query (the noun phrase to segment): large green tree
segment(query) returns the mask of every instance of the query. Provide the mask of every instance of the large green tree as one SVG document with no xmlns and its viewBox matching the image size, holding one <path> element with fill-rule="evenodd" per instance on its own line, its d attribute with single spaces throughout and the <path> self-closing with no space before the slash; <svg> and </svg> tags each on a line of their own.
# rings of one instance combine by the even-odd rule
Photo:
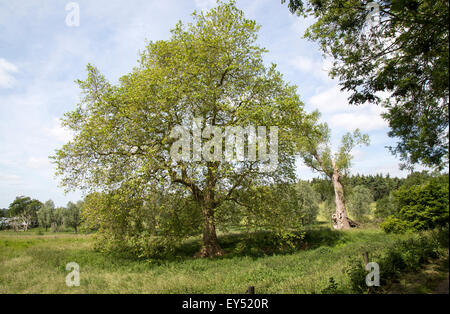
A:
<svg viewBox="0 0 450 314">
<path fill-rule="evenodd" d="M 37 211 L 41 208 L 42 204 L 41 202 L 35 199 L 31 199 L 30 197 L 22 196 L 18 196 L 9 206 L 8 213 L 9 217 L 13 217 L 21 223 L 25 230 L 28 230 L 29 227 L 31 227 L 37 223 Z"/>
<path fill-rule="evenodd" d="M 53 210 L 52 220 L 51 227 L 53 232 L 56 232 L 61 231 L 62 226 L 63 228 L 64 220 L 64 214 L 66 210 L 66 208 L 64 207 L 58 207 Z"/>
<path fill-rule="evenodd" d="M 39 210 L 37 213 L 37 217 L 39 225 L 47 230 L 51 227 L 54 220 L 54 216 L 55 206 L 54 202 L 51 200 L 47 200 Z"/>
<path fill-rule="evenodd" d="M 78 82 L 85 95 L 77 109 L 65 115 L 64 125 L 74 131 L 75 137 L 56 152 L 55 161 L 63 184 L 70 188 L 85 188 L 115 194 L 117 199 L 127 204 L 121 208 L 130 207 L 136 199 L 155 190 L 164 193 L 183 194 L 197 205 L 202 214 L 203 245 L 200 255 L 210 257 L 223 254 L 216 237 L 215 211 L 225 202 L 243 203 L 255 187 L 293 183 L 295 179 L 295 140 L 307 117 L 294 87 L 285 83 L 274 65 L 267 67 L 263 62 L 264 49 L 255 44 L 260 26 L 245 17 L 233 2 L 222 4 L 208 12 L 193 13 L 194 22 L 186 25 L 179 22 L 173 30 L 170 39 L 150 42 L 142 54 L 138 66 L 129 74 L 122 77 L 118 85 L 111 85 L 94 66 L 88 66 L 88 79 Z M 183 126 L 193 138 L 197 132 L 191 126 L 193 118 L 200 118 L 197 141 L 192 145 L 209 145 L 214 126 L 223 131 L 226 127 L 267 126 L 278 127 L 277 151 L 278 165 L 275 171 L 260 171 L 265 160 L 210 160 L 210 152 L 221 153 L 221 144 L 212 150 L 204 149 L 202 155 L 188 155 L 176 160 L 171 157 L 172 146 L 179 140 L 170 135 L 177 126 Z M 258 144 L 258 154 L 264 148 Z"/>
<path fill-rule="evenodd" d="M 65 226 L 74 228 L 75 233 L 79 232 L 78 231 L 78 228 L 81 224 L 82 221 L 81 216 L 81 210 L 83 206 L 83 202 L 81 201 L 76 202 L 78 203 L 68 202 L 68 203 L 63 213 L 63 222 Z"/>
<path fill-rule="evenodd" d="M 419 163 L 429 166 L 442 168 L 448 160 L 449 136 L 449 23 L 449 0 L 443 0 L 312 0 L 290 0 L 288 4 L 290 10 L 302 16 L 312 16 L 316 21 L 305 33 L 306 38 L 318 42 L 324 54 L 332 58 L 334 62 L 330 72 L 331 76 L 338 78 L 342 89 L 352 93 L 348 101 L 356 105 L 368 102 L 384 105 L 388 110 L 383 116 L 390 124 L 389 136 L 400 138 L 396 147 L 390 147 L 391 152 L 397 155 L 405 162 L 403 166 Z M 384 102 L 380 97 L 381 94 L 389 96 Z"/>
</svg>

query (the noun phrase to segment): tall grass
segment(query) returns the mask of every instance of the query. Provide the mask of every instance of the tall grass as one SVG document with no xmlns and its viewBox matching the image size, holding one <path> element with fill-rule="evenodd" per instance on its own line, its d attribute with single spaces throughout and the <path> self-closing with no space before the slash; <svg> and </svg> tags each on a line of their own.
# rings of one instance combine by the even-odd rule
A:
<svg viewBox="0 0 450 314">
<path fill-rule="evenodd" d="M 346 292 L 351 292 L 349 279 L 343 271 L 350 257 L 360 256 L 366 250 L 372 252 L 385 249 L 399 239 L 406 239 L 412 235 L 388 235 L 376 229 L 352 230 L 345 232 L 335 231 L 321 225 L 307 229 L 304 248 L 291 251 L 262 254 L 257 248 L 244 251 L 236 250 L 242 240 L 239 234 L 228 236 L 221 236 L 219 240 L 229 254 L 221 258 L 211 259 L 197 259 L 192 255 L 200 246 L 200 239 L 190 239 L 177 252 L 177 256 L 170 260 L 137 260 L 121 256 L 113 256 L 94 251 L 92 235 L 78 235 L 66 233 L 44 233 L 39 235 L 32 231 L 16 233 L 4 231 L 0 232 L 0 293 L 244 293 L 249 285 L 256 286 L 256 293 L 319 293 L 328 286 L 330 277 Z M 80 287 L 67 287 L 65 283 L 66 272 L 65 265 L 71 261 L 80 264 L 81 278 Z"/>
</svg>

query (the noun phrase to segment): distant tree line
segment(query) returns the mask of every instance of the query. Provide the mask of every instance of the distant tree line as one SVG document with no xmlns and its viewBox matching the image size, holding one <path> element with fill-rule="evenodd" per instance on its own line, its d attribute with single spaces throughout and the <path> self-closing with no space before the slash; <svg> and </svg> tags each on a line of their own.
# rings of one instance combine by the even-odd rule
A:
<svg viewBox="0 0 450 314">
<path fill-rule="evenodd" d="M 408 186 L 423 184 L 431 178 L 440 175 L 439 173 L 424 171 L 420 172 L 412 172 L 405 178 L 390 177 L 389 174 L 385 176 L 383 174 L 369 175 L 364 175 L 358 174 L 345 177 L 345 182 L 348 187 L 364 186 L 369 190 L 375 202 L 388 196 L 392 191 L 396 190 L 405 185 Z M 310 182 L 316 192 L 318 192 L 322 201 L 325 201 L 332 193 L 332 186 L 330 181 L 325 178 L 313 178 Z"/>
<path fill-rule="evenodd" d="M 346 181 L 346 185 L 350 187 L 363 186 L 369 190 L 373 199 L 373 201 L 377 201 L 382 198 L 388 195 L 391 191 L 399 188 L 406 179 L 402 178 L 390 177 L 389 175 L 383 176 L 383 174 L 369 175 L 363 175 L 357 174 L 355 175 L 349 176 L 345 179 Z M 319 192 L 322 202 L 329 198 L 332 190 L 329 180 L 322 178 L 313 178 L 311 181 L 312 187 L 313 185 L 315 191 Z"/>
<path fill-rule="evenodd" d="M 91 193 L 82 201 L 70 202 L 64 207 L 56 207 L 53 201 L 49 200 L 44 203 L 26 196 L 18 196 L 7 209 L 0 210 L 4 217 L 0 218 L 0 229 L 5 227 L 16 230 L 38 227 L 56 232 L 71 228 L 77 233 L 82 225 L 83 230 L 95 231 L 107 228 L 119 228 L 128 233 L 150 232 L 159 236 L 151 238 L 153 242 L 142 242 L 136 254 L 152 256 L 168 254 L 181 239 L 201 233 L 201 214 L 198 209 L 186 195 L 156 193 L 143 204 L 128 203 L 126 219 L 120 214 L 124 209 L 119 195 L 112 197 L 103 193 Z M 399 233 L 408 231 L 432 229 L 444 227 L 448 224 L 449 216 L 448 174 L 431 173 L 425 171 L 412 173 L 405 178 L 393 178 L 388 175 L 355 175 L 346 177 L 345 186 L 350 217 L 360 223 L 376 223 L 387 232 Z M 305 226 L 317 223 L 318 215 L 330 221 L 335 209 L 335 195 L 332 183 L 328 179 L 315 178 L 309 181 L 300 180 L 292 186 L 275 185 L 255 190 L 251 200 L 247 202 L 252 207 L 236 204 L 231 202 L 224 204 L 227 208 L 218 208 L 216 215 L 217 228 L 224 231 L 234 228 L 246 228 L 251 231 L 266 230 L 287 227 L 302 233 Z M 272 196 L 261 201 L 259 193 Z M 258 217 L 268 214 L 267 220 Z"/>
<path fill-rule="evenodd" d="M 435 172 L 422 171 L 409 174 L 406 178 L 399 178 L 380 175 L 356 175 L 345 177 L 345 183 L 346 193 L 349 197 L 349 211 L 352 217 L 360 221 L 366 220 L 370 213 L 376 221 L 381 222 L 387 219 L 386 223 L 382 224 L 388 232 L 405 231 L 414 225 L 416 229 L 427 229 L 448 223 L 448 174 Z M 328 217 L 334 211 L 334 196 L 333 187 L 330 181 L 324 178 L 315 178 L 310 181 L 313 190 L 319 195 L 320 201 L 324 204 L 322 208 L 323 216 Z M 415 222 L 408 223 L 402 220 L 407 218 Z M 374 201 L 376 205 L 373 210 L 370 206 Z M 423 220 L 419 218 L 422 214 Z"/>
<path fill-rule="evenodd" d="M 8 209 L 2 209 L 0 212 L 2 218 L 0 227 L 4 229 L 9 228 L 16 231 L 22 229 L 26 231 L 31 228 L 40 227 L 54 231 L 61 231 L 63 226 L 73 228 L 76 233 L 81 223 L 81 214 L 83 203 L 81 200 L 76 203 L 70 202 L 64 207 L 56 207 L 53 201 L 49 200 L 44 203 L 26 196 L 19 196 L 9 205 Z"/>
</svg>

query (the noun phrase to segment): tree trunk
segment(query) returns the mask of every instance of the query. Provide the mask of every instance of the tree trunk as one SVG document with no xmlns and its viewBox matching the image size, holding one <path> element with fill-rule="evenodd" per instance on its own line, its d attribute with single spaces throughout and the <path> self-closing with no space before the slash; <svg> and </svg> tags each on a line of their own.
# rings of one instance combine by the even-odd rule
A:
<svg viewBox="0 0 450 314">
<path fill-rule="evenodd" d="M 202 211 L 204 220 L 203 233 L 203 244 L 202 248 L 200 252 L 200 256 L 205 257 L 210 257 L 221 256 L 225 253 L 220 247 L 217 238 L 214 216 L 214 190 L 207 190 L 204 194 L 202 207 Z"/>
<path fill-rule="evenodd" d="M 203 245 L 200 254 L 203 257 L 209 257 L 222 256 L 224 253 L 220 247 L 218 243 L 214 219 L 214 214 L 213 210 L 205 208 L 203 211 L 204 220 L 203 235 Z"/>
<path fill-rule="evenodd" d="M 350 229 L 350 225 L 348 219 L 346 211 L 345 200 L 344 189 L 342 184 L 340 181 L 341 176 L 334 162 L 333 163 L 333 170 L 332 181 L 334 188 L 335 194 L 336 212 L 332 215 L 333 223 L 333 227 L 339 230 L 346 229 Z"/>
</svg>

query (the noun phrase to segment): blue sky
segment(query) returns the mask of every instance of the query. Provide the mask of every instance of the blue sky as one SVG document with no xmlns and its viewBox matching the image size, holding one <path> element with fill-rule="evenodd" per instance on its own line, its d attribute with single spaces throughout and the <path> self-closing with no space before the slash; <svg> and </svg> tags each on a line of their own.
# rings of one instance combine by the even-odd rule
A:
<svg viewBox="0 0 450 314">
<path fill-rule="evenodd" d="M 147 40 L 169 39 L 170 31 L 179 19 L 188 23 L 194 10 L 207 9 L 215 5 L 215 0 L 114 0 L 76 1 L 80 9 L 79 27 L 69 27 L 66 23 L 66 5 L 71 1 L 55 0 L 22 0 L 18 1 L 0 0 L 0 208 L 7 207 L 17 195 L 27 195 L 42 201 L 53 199 L 58 207 L 83 196 L 80 192 L 65 194 L 54 175 L 54 168 L 47 158 L 70 139 L 70 133 L 59 126 L 59 119 L 66 112 L 74 109 L 79 99 L 79 89 L 73 80 L 86 78 L 85 67 L 89 62 L 98 67 L 111 82 L 116 82 L 120 76 L 129 72 L 137 63 L 138 51 L 143 49 Z M 329 123 L 333 133 L 333 142 L 337 143 L 345 132 L 358 128 L 370 135 L 371 146 L 355 149 L 353 173 L 371 174 L 380 173 L 404 177 L 407 173 L 398 169 L 399 161 L 384 148 L 396 142 L 387 136 L 387 123 L 380 118 L 381 108 L 374 106 L 353 107 L 347 104 L 347 95 L 340 91 L 336 81 L 331 80 L 327 75 L 328 62 L 322 58 L 317 45 L 302 38 L 303 32 L 312 21 L 293 16 L 279 0 L 238 0 L 237 4 L 247 17 L 254 19 L 261 25 L 259 43 L 269 50 L 265 60 L 276 64 L 286 80 L 298 86 L 298 91 L 308 110 L 319 109 L 323 114 L 323 120 Z M 309 179 L 316 175 L 299 162 L 297 172 L 302 179 Z"/>
</svg>

